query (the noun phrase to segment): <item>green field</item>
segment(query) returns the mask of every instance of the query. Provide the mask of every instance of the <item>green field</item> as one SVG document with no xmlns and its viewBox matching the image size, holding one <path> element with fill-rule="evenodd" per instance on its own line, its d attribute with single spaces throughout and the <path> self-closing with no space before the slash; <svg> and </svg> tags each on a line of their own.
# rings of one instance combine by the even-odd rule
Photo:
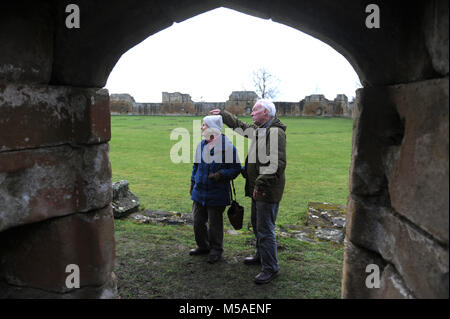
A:
<svg viewBox="0 0 450 319">
<path fill-rule="evenodd" d="M 184 213 L 191 212 L 192 204 L 189 194 L 190 179 L 192 167 L 192 156 L 190 163 L 172 163 L 170 156 L 170 150 L 179 140 L 170 140 L 170 134 L 174 128 L 186 128 L 192 135 L 193 127 L 193 120 L 201 120 L 201 117 L 141 116 L 113 116 L 111 120 L 112 138 L 110 144 L 110 157 L 114 182 L 123 179 L 129 180 L 130 189 L 139 197 L 142 207 L 149 209 L 175 211 Z M 350 163 L 352 127 L 354 121 L 344 118 L 280 118 L 287 126 L 287 153 L 286 184 L 284 196 L 281 202 L 277 220 L 277 224 L 293 224 L 305 222 L 307 203 L 313 201 L 346 204 L 348 193 L 348 175 Z M 238 200 L 245 208 L 246 213 L 250 211 L 250 198 L 244 197 L 244 179 L 240 175 L 235 181 Z M 244 121 L 251 122 L 251 117 L 243 117 Z M 241 162 L 244 162 L 245 154 L 240 154 Z M 250 214 L 246 214 L 247 220 Z"/>
</svg>

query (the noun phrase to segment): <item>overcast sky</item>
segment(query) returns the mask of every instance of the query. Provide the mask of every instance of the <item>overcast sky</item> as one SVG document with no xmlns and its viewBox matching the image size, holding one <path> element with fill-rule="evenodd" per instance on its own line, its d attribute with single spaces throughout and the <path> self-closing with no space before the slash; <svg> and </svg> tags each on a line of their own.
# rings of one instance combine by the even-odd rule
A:
<svg viewBox="0 0 450 319">
<path fill-rule="evenodd" d="M 139 102 L 161 102 L 163 91 L 190 94 L 193 101 L 222 102 L 227 100 L 232 91 L 253 90 L 252 72 L 259 68 L 265 68 L 279 79 L 278 85 L 279 95 L 273 100 L 296 102 L 311 94 L 323 94 L 329 99 L 334 99 L 337 94 L 346 94 L 350 99 L 354 96 L 360 80 L 353 68 L 343 56 L 325 43 L 288 26 L 243 14 L 230 9 L 218 8 L 176 24 L 151 36 L 122 55 L 109 77 L 106 86 L 110 93 L 129 93 Z"/>
</svg>

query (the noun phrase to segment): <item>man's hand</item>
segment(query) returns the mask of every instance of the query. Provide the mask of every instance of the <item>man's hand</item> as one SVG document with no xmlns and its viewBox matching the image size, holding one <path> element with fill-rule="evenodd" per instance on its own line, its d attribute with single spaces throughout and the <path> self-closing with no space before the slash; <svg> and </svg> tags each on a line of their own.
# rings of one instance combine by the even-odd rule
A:
<svg viewBox="0 0 450 319">
<path fill-rule="evenodd" d="M 195 185 L 191 184 L 189 194 L 190 192 L 191 197 L 192 196 L 193 186 Z"/>
<path fill-rule="evenodd" d="M 255 188 L 253 192 L 253 199 L 255 199 L 255 200 L 259 198 L 263 198 L 262 197 L 266 195 L 264 194 L 266 193 L 262 192 L 259 191 Z"/>
<path fill-rule="evenodd" d="M 214 109 L 208 112 L 212 115 L 219 115 L 221 111 L 220 109 Z"/>
<path fill-rule="evenodd" d="M 224 179 L 225 179 L 225 175 L 219 171 L 219 172 L 209 174 L 208 177 L 210 179 L 214 182 L 218 182 Z"/>
</svg>

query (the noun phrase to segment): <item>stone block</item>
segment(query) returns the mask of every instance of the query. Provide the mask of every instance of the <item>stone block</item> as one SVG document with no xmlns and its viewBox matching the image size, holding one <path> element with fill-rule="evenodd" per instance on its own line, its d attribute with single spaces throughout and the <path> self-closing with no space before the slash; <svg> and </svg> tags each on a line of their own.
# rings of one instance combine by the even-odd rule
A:
<svg viewBox="0 0 450 319">
<path fill-rule="evenodd" d="M 66 267 L 70 264 L 78 265 L 80 272 L 80 288 L 103 286 L 110 279 L 114 264 L 115 253 L 114 224 L 111 206 L 109 205 L 105 208 L 87 213 L 78 213 L 63 217 L 49 219 L 45 221 L 13 228 L 0 233 L 0 240 L 2 244 L 0 250 L 0 281 L 13 286 L 43 290 L 47 292 L 60 293 L 74 292 L 79 288 L 67 288 L 66 279 L 71 273 L 66 273 Z"/>
<path fill-rule="evenodd" d="M 111 100 L 110 103 L 111 114 L 131 114 L 133 111 L 133 104 L 127 101 L 123 101 Z"/>
<path fill-rule="evenodd" d="M 404 85 L 393 86 L 389 90 L 389 95 L 405 125 L 404 136 L 400 147 L 395 151 L 394 155 L 385 159 L 385 167 L 390 168 L 386 172 L 388 182 L 391 204 L 395 211 L 401 214 L 426 231 L 439 241 L 448 246 L 449 238 L 449 85 L 448 78 L 436 80 L 431 80 Z"/>
<path fill-rule="evenodd" d="M 345 228 L 346 209 L 345 206 L 333 204 L 316 202 L 308 202 L 308 218 L 307 225 L 316 227 L 329 228 L 334 228 L 341 229 Z"/>
<path fill-rule="evenodd" d="M 369 274 L 366 271 L 366 267 L 371 264 L 379 265 L 380 272 L 385 268 L 386 262 L 379 255 L 374 253 L 369 250 L 363 249 L 355 245 L 346 238 L 344 242 L 345 251 L 344 258 L 341 297 L 347 299 L 360 299 L 375 298 L 377 293 L 376 289 L 366 287 L 366 279 Z"/>
<path fill-rule="evenodd" d="M 397 213 L 390 208 L 368 204 L 366 199 L 357 198 L 353 196 L 349 200 L 347 210 L 347 237 L 352 243 L 377 253 L 385 260 L 394 266 L 404 281 L 409 290 L 414 292 L 415 296 L 419 298 L 448 298 L 449 292 L 449 271 L 448 267 L 449 259 L 448 249 L 437 242 L 425 232 Z"/>
<path fill-rule="evenodd" d="M 346 210 L 345 206 L 327 203 L 313 202 L 308 202 L 308 214 L 307 225 L 313 227 L 314 227 L 314 237 L 320 240 L 331 241 L 335 243 L 343 243 L 345 232 L 345 226 Z"/>
<path fill-rule="evenodd" d="M 384 269 L 380 279 L 380 287 L 376 293 L 377 298 L 392 299 L 413 299 L 415 298 L 405 285 L 404 281 L 392 265 L 388 264 Z"/>
<path fill-rule="evenodd" d="M 47 84 L 50 80 L 52 70 L 54 41 L 54 20 L 51 14 L 50 3 L 34 1 L 18 1 L 14 3 L 7 3 L 3 2 L 0 12 L 0 42 L 1 46 L 0 63 L 0 83 L 36 83 Z"/>
<path fill-rule="evenodd" d="M 108 156 L 109 148 L 108 144 L 97 145 L 74 148 L 70 146 L 62 146 L 29 150 L 6 152 L 0 153 L 0 231 L 19 225 L 32 223 L 54 217 L 67 215 L 77 212 L 85 212 L 103 207 L 109 204 L 112 198 L 111 183 L 111 168 Z"/>
<path fill-rule="evenodd" d="M 387 190 L 386 169 L 384 163 L 385 154 L 391 149 L 401 144 L 404 128 L 400 117 L 395 108 L 394 102 L 388 98 L 389 94 L 389 87 L 378 87 L 376 88 L 365 88 L 357 91 L 357 98 L 358 102 L 356 106 L 358 117 L 355 119 L 353 133 L 353 145 L 350 170 L 349 185 L 350 193 L 361 196 L 383 196 L 387 199 Z"/>
<path fill-rule="evenodd" d="M 121 218 L 137 211 L 140 204 L 138 197 L 133 194 L 129 189 L 128 181 L 124 180 L 112 184 L 113 192 L 113 199 L 112 204 L 114 216 L 116 218 Z"/>
<path fill-rule="evenodd" d="M 344 234 L 342 230 L 343 229 L 324 228 L 318 227 L 314 232 L 314 237 L 319 240 L 333 242 L 337 244 L 341 244 L 343 242 L 344 238 Z"/>
<path fill-rule="evenodd" d="M 75 289 L 69 292 L 63 293 L 50 292 L 35 288 L 23 287 L 11 285 L 0 281 L 0 299 L 114 299 L 118 298 L 117 279 L 113 271 L 110 277 L 104 285 L 100 286 L 96 286 L 80 287 L 79 289 Z"/>
<path fill-rule="evenodd" d="M 132 220 L 139 224 L 147 223 L 155 224 L 178 225 L 188 225 L 193 226 L 193 217 L 192 213 L 185 213 L 183 214 L 178 212 L 160 211 L 154 211 L 146 209 L 137 213 L 133 213 L 127 217 Z"/>
<path fill-rule="evenodd" d="M 405 285 L 404 281 L 391 264 L 387 263 L 377 254 L 369 250 L 364 249 L 353 244 L 349 240 L 344 240 L 345 248 L 342 288 L 342 298 L 355 299 L 365 299 L 369 298 L 376 299 L 410 299 L 415 298 Z M 378 268 L 379 287 L 374 287 L 367 285 L 366 281 L 371 281 L 370 276 L 376 275 L 372 268 L 366 268 L 370 265 Z"/>
<path fill-rule="evenodd" d="M 437 72 L 444 76 L 449 74 L 449 1 L 445 0 L 426 1 L 426 8 L 424 14 L 424 33 L 426 46 L 434 68 Z"/>
<path fill-rule="evenodd" d="M 353 135 L 353 149 L 349 184 L 351 193 L 360 196 L 373 196 L 384 199 L 384 205 L 393 207 L 398 212 L 429 233 L 443 244 L 448 246 L 449 222 L 449 182 L 448 165 L 449 159 L 448 78 L 418 82 L 410 84 L 385 87 L 366 88 L 358 90 L 358 110 L 359 116 L 356 120 Z"/>
<path fill-rule="evenodd" d="M 0 85 L 0 111 L 2 115 L 0 119 L 0 152 L 5 151 L 66 144 L 91 144 L 104 142 L 110 140 L 110 120 L 109 97 L 108 91 L 104 89 L 79 88 L 59 86 L 17 85 L 12 84 Z"/>
</svg>

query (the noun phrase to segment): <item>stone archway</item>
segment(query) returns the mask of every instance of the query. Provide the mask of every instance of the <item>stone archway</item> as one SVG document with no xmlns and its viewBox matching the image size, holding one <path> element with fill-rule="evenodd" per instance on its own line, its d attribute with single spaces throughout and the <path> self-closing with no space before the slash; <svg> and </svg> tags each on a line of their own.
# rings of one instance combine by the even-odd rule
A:
<svg viewBox="0 0 450 319">
<path fill-rule="evenodd" d="M 200 0 L 194 1 L 109 1 L 107 5 L 99 1 L 80 0 L 81 27 L 69 30 L 65 25 L 67 1 L 21 1 L 2 5 L 0 12 L 0 211 L 0 297 L 112 297 L 115 293 L 113 269 L 114 257 L 114 239 L 111 209 L 111 174 L 108 156 L 108 142 L 110 138 L 108 93 L 102 89 L 110 72 L 121 55 L 133 46 L 158 31 L 203 12 L 222 6 L 285 24 L 305 32 L 329 44 L 348 59 L 359 75 L 364 88 L 358 90 L 352 154 L 346 252 L 344 262 L 342 296 L 368 298 L 389 297 L 448 298 L 448 2 L 444 0 L 420 1 L 375 1 L 380 9 L 380 29 L 370 29 L 365 26 L 367 2 L 358 0 L 342 3 L 331 0 L 315 1 Z M 82 278 L 80 289 L 65 286 L 67 264 L 79 264 Z M 367 288 L 366 283 L 366 266 L 376 264 L 380 270 L 381 288 Z"/>
</svg>

